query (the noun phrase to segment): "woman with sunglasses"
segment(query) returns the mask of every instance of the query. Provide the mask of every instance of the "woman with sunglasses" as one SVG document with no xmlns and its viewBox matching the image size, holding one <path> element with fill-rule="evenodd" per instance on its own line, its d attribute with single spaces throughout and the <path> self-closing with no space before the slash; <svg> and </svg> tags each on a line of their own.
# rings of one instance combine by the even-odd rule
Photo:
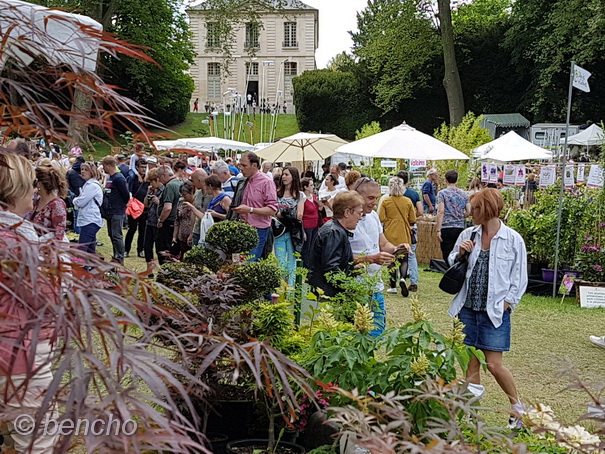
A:
<svg viewBox="0 0 605 454">
<path fill-rule="evenodd" d="M 79 242 L 82 250 L 92 253 L 96 253 L 97 233 L 103 225 L 103 220 L 101 215 L 100 208 L 103 202 L 103 191 L 99 181 L 101 176 L 97 166 L 92 162 L 87 162 L 82 164 L 81 169 L 81 175 L 85 182 L 84 186 L 82 186 L 80 195 L 73 200 L 74 205 L 78 210 L 77 226 L 80 228 Z"/>
</svg>

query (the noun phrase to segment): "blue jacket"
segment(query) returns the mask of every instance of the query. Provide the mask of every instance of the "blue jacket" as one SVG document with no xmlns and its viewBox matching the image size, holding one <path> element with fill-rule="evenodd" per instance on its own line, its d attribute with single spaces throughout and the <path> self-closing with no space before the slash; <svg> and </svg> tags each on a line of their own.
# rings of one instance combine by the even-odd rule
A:
<svg viewBox="0 0 605 454">
<path fill-rule="evenodd" d="M 130 195 L 125 177 L 119 172 L 117 172 L 108 178 L 105 185 L 105 195 L 108 199 L 109 203 L 109 215 L 125 215 L 126 205 L 130 198 Z"/>
</svg>

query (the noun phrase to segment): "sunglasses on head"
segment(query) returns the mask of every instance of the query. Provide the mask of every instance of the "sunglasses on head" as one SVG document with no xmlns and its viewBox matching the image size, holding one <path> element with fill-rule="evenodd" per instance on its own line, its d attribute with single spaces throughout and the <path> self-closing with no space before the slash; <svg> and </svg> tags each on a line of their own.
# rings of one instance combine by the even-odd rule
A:
<svg viewBox="0 0 605 454">
<path fill-rule="evenodd" d="M 352 188 L 352 190 L 356 191 L 362 185 L 367 183 L 377 181 L 372 178 L 366 177 L 361 177 L 361 178 L 357 180 L 354 184 Z"/>
</svg>

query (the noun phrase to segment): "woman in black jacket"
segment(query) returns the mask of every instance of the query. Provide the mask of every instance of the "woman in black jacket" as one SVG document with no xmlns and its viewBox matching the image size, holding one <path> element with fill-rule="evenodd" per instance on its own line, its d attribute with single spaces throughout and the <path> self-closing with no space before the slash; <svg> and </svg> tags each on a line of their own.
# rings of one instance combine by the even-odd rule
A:
<svg viewBox="0 0 605 454">
<path fill-rule="evenodd" d="M 310 258 L 309 282 L 313 287 L 320 288 L 324 291 L 326 296 L 334 296 L 340 290 L 326 280 L 326 273 L 343 271 L 347 273 L 353 271 L 353 255 L 349 240 L 363 215 L 363 207 L 364 199 L 355 191 L 337 193 L 332 202 L 333 212 L 333 218 L 321 227 L 312 244 Z"/>
</svg>

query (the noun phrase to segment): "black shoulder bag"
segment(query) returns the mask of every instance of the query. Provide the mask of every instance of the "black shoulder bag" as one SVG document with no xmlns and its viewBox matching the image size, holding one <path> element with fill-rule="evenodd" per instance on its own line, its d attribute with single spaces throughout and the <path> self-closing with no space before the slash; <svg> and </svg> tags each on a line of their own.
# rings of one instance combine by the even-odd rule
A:
<svg viewBox="0 0 605 454">
<path fill-rule="evenodd" d="M 468 257 L 469 253 L 465 252 L 455 264 L 453 265 L 446 271 L 439 284 L 439 288 L 444 292 L 455 295 L 460 292 L 464 283 L 468 266 Z M 471 236 L 470 240 L 473 242 L 477 231 L 474 231 Z M 445 259 L 447 263 L 447 258 L 445 258 Z"/>
</svg>

